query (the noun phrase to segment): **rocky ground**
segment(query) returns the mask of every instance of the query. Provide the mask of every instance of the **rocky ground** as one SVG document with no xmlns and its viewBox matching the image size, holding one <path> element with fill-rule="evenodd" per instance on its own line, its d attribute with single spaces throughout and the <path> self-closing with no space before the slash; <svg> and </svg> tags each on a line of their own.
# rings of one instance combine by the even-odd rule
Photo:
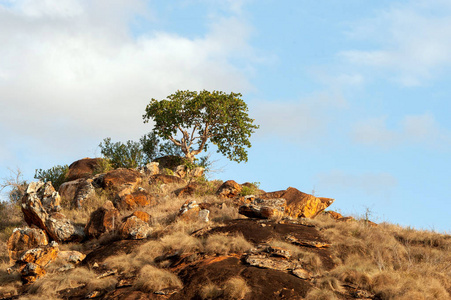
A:
<svg viewBox="0 0 451 300">
<path fill-rule="evenodd" d="M 203 177 L 201 168 L 189 169 L 185 166 L 170 165 L 171 160 L 152 163 L 141 169 L 119 169 L 98 173 L 99 159 L 84 159 L 71 164 L 67 180 L 56 192 L 51 183 L 36 182 L 29 185 L 20 205 L 24 224 L 13 232 L 3 244 L 9 261 L 2 263 L 0 274 L 0 299 L 275 299 L 451 299 L 451 237 L 445 234 L 407 229 L 389 224 L 376 224 L 367 219 L 356 219 L 326 210 L 335 200 L 306 194 L 294 188 L 273 192 L 260 191 L 255 184 L 247 183 L 208 181 Z"/>
</svg>

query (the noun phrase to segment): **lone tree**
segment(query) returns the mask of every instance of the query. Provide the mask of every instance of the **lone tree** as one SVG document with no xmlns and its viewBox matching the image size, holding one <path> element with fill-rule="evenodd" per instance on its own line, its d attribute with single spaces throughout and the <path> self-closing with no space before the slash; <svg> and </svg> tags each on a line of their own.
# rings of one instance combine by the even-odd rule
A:
<svg viewBox="0 0 451 300">
<path fill-rule="evenodd" d="M 254 120 L 248 117 L 248 109 L 246 103 L 241 99 L 242 95 L 238 93 L 227 94 L 220 91 L 211 92 L 204 90 L 200 92 L 188 91 L 178 91 L 170 95 L 165 99 L 160 101 L 152 98 L 146 109 L 146 113 L 143 117 L 145 123 L 152 119 L 155 123 L 153 132 L 161 138 L 169 140 L 181 149 L 185 156 L 190 162 L 194 162 L 195 156 L 208 148 L 208 141 L 217 146 L 218 152 L 224 155 L 229 159 L 238 162 L 244 161 L 248 159 L 246 148 L 252 147 L 249 138 L 260 126 L 253 124 Z"/>
</svg>

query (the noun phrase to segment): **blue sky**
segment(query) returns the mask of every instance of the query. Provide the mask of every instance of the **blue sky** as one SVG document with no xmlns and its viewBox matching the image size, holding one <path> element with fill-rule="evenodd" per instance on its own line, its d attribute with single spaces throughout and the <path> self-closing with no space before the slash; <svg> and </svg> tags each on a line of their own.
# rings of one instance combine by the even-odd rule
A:
<svg viewBox="0 0 451 300">
<path fill-rule="evenodd" d="M 8 177 L 9 169 L 20 168 L 27 179 L 32 179 L 35 169 L 70 163 L 80 158 L 99 156 L 97 145 L 107 136 L 116 141 L 135 140 L 152 129 L 151 125 L 142 123 L 141 117 L 150 98 L 162 99 L 178 89 L 240 91 L 250 108 L 250 114 L 261 127 L 253 137 L 248 164 L 235 164 L 216 155 L 217 165 L 225 170 L 211 177 L 228 180 L 260 182 L 265 191 L 281 190 L 291 186 L 317 195 L 337 199 L 331 208 L 346 214 L 363 214 L 368 207 L 376 221 L 386 221 L 419 228 L 450 232 L 451 188 L 451 107 L 449 103 L 451 71 L 451 2 L 442 0 L 414 1 L 368 1 L 346 0 L 335 1 L 209 0 L 162 1 L 2 0 L 0 8 L 0 177 Z"/>
</svg>

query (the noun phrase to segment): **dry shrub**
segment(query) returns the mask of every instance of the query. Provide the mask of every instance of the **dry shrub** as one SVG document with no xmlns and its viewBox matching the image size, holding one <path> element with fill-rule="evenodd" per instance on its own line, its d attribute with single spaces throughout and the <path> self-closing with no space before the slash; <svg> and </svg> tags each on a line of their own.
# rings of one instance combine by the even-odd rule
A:
<svg viewBox="0 0 451 300">
<path fill-rule="evenodd" d="M 358 270 L 349 268 L 348 266 L 341 266 L 337 268 L 330 272 L 331 275 L 335 277 L 342 282 L 348 284 L 355 285 L 360 288 L 367 289 L 371 286 L 371 277 L 367 274 Z"/>
<path fill-rule="evenodd" d="M 200 292 L 200 295 L 203 300 L 211 299 L 215 299 L 221 297 L 223 294 L 224 293 L 222 289 L 216 285 L 212 283 L 206 284 L 208 285 L 203 286 Z"/>
<path fill-rule="evenodd" d="M 160 239 L 163 245 L 165 250 L 171 250 L 176 252 L 180 254 L 191 252 L 201 251 L 203 247 L 201 241 L 194 237 L 189 235 L 185 232 L 176 232 L 172 234 L 164 236 Z"/>
<path fill-rule="evenodd" d="M 427 276 L 427 274 L 421 274 L 408 272 L 389 271 L 383 272 L 377 274 L 372 277 L 372 289 L 376 294 L 379 297 L 383 299 L 449 299 L 450 295 L 441 282 L 437 279 Z"/>
<path fill-rule="evenodd" d="M 17 295 L 18 291 L 18 290 L 22 285 L 20 275 L 18 272 L 12 272 L 10 275 L 6 270 L 9 266 L 6 262 L 2 262 L 1 264 L 0 262 L 0 298 L 4 298 L 2 297 L 7 295 L 12 296 Z"/>
<path fill-rule="evenodd" d="M 309 290 L 305 298 L 303 299 L 310 300 L 334 300 L 339 299 L 333 292 L 328 289 L 322 289 L 314 288 Z"/>
<path fill-rule="evenodd" d="M 237 276 L 231 278 L 224 283 L 223 289 L 224 295 L 226 299 L 243 299 L 251 290 L 244 279 L 241 277 Z"/>
<path fill-rule="evenodd" d="M 326 276 L 318 278 L 314 282 L 317 287 L 323 290 L 328 290 L 336 292 L 341 293 L 345 291 L 341 283 L 337 278 L 327 274 Z"/>
<path fill-rule="evenodd" d="M 252 248 L 254 246 L 246 240 L 242 235 L 230 236 L 222 234 L 213 234 L 208 236 L 205 242 L 205 251 L 210 254 L 216 254 L 225 255 L 229 253 L 239 253 L 244 252 Z"/>
<path fill-rule="evenodd" d="M 56 297 L 58 291 L 69 288 L 73 288 L 83 286 L 87 293 L 94 290 L 109 290 L 115 287 L 117 280 L 112 277 L 106 277 L 101 279 L 97 279 L 97 275 L 92 271 L 86 268 L 79 267 L 64 273 L 57 273 L 49 274 L 33 283 L 28 290 L 29 293 L 45 297 Z"/>
<path fill-rule="evenodd" d="M 156 268 L 150 265 L 146 265 L 140 270 L 138 278 L 135 282 L 133 287 L 137 290 L 145 292 L 153 292 L 161 290 L 167 288 L 182 288 L 183 285 L 180 279 L 174 274 L 168 271 Z"/>
</svg>

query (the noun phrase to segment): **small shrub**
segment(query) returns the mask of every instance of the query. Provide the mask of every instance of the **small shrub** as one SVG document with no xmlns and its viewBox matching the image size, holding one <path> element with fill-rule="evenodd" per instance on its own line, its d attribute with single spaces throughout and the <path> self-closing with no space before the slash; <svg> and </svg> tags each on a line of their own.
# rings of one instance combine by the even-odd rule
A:
<svg viewBox="0 0 451 300">
<path fill-rule="evenodd" d="M 161 290 L 167 288 L 182 288 L 183 285 L 180 279 L 174 274 L 168 271 L 156 268 L 150 265 L 146 265 L 140 270 L 138 278 L 135 282 L 133 287 L 137 290 L 144 292 L 153 292 Z"/>
<path fill-rule="evenodd" d="M 233 236 L 229 236 L 221 234 L 213 234 L 208 236 L 205 242 L 205 252 L 212 254 L 218 254 L 225 255 L 229 253 L 239 253 L 244 252 L 252 248 L 254 246 L 246 240 L 242 235 Z"/>
<path fill-rule="evenodd" d="M 51 181 L 54 188 L 57 190 L 59 189 L 60 185 L 66 181 L 66 179 L 68 171 L 68 165 L 58 165 L 46 170 L 40 169 L 36 169 L 34 178 L 40 180 L 44 182 Z"/>
<path fill-rule="evenodd" d="M 242 196 L 255 195 L 258 191 L 260 183 L 261 182 L 251 182 L 253 183 L 243 185 L 240 194 Z"/>
<path fill-rule="evenodd" d="M 248 293 L 251 291 L 245 280 L 241 277 L 237 276 L 231 278 L 225 282 L 223 290 L 224 290 L 224 296 L 228 299 L 243 299 L 246 295 Z"/>
<path fill-rule="evenodd" d="M 224 293 L 222 289 L 216 285 L 212 283 L 206 284 L 208 285 L 203 286 L 200 292 L 200 295 L 203 300 L 211 299 L 215 299 L 221 297 L 223 294 Z"/>
</svg>

